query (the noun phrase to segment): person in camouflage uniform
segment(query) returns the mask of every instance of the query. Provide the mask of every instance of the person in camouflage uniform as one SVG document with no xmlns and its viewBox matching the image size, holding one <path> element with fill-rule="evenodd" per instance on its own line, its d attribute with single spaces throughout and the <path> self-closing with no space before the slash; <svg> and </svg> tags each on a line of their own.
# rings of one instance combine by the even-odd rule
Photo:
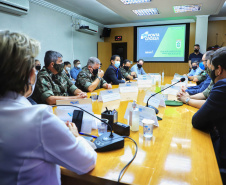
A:
<svg viewBox="0 0 226 185">
<path fill-rule="evenodd" d="M 190 96 L 183 88 L 177 95 L 177 99 L 189 105 L 197 108 L 201 108 L 202 106 L 206 101 L 206 100 L 209 96 L 214 84 L 212 80 L 211 81 L 209 85 L 203 92 L 193 95 Z M 211 76 L 211 57 L 214 52 L 211 52 L 211 53 L 207 60 L 207 68 L 206 70 L 208 75 Z"/>
<path fill-rule="evenodd" d="M 81 72 L 78 74 L 76 82 L 76 86 L 82 90 L 86 92 L 91 92 L 97 89 L 103 88 L 110 89 L 112 88 L 111 84 L 109 84 L 103 79 L 104 73 L 103 71 L 99 69 L 100 67 L 100 61 L 98 58 L 94 57 L 90 57 L 87 63 L 87 66 L 83 67 Z"/>
<path fill-rule="evenodd" d="M 131 65 L 131 61 L 127 59 L 125 59 L 122 64 L 122 65 L 121 69 L 120 67 L 121 73 L 126 80 L 134 80 L 132 79 L 136 77 L 136 72 L 133 72 L 129 69 Z"/>
<path fill-rule="evenodd" d="M 62 61 L 62 56 L 60 53 L 53 51 L 47 51 L 44 59 L 45 65 L 42 69 L 38 74 L 34 92 L 32 96 L 32 99 L 38 103 L 51 104 L 49 105 L 56 104 L 56 100 L 78 99 L 87 97 L 86 93 L 83 92 L 74 85 L 67 76 L 66 74 L 62 73 L 64 65 Z M 70 97 L 68 96 L 71 95 Z"/>
<path fill-rule="evenodd" d="M 212 51 L 207 51 L 203 56 L 202 58 L 203 64 L 205 68 L 206 69 L 199 74 L 200 75 L 194 76 L 188 77 L 195 82 L 200 83 L 204 81 L 205 80 L 206 80 L 208 74 L 207 73 L 207 60 L 210 60 L 211 55 L 215 52 L 211 50 Z"/>
</svg>

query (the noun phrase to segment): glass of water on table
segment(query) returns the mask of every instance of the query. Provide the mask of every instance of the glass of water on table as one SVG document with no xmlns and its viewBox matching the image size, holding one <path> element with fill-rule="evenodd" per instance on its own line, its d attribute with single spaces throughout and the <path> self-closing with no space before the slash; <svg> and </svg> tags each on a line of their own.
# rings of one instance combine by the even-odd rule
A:
<svg viewBox="0 0 226 185">
<path fill-rule="evenodd" d="M 108 126 L 105 122 L 109 123 L 108 122 L 108 119 L 101 119 L 102 121 L 98 123 L 97 127 L 98 129 L 98 134 L 100 137 L 103 133 L 107 132 L 107 128 Z"/>
<path fill-rule="evenodd" d="M 151 138 L 153 135 L 153 126 L 155 122 L 153 121 L 155 120 L 148 119 L 144 119 L 142 120 L 143 126 L 143 134 L 145 138 Z"/>
</svg>

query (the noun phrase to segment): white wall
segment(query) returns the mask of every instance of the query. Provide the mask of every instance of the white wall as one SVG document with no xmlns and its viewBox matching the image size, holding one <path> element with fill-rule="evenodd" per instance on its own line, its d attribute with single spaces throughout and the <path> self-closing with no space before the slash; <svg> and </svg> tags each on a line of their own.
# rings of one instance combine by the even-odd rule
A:
<svg viewBox="0 0 226 185">
<path fill-rule="evenodd" d="M 93 56 L 97 57 L 97 42 L 103 42 L 104 40 L 100 38 L 101 28 L 99 28 L 99 33 L 95 35 L 91 35 L 84 33 L 73 31 L 74 35 L 74 39 L 72 39 L 72 24 L 71 17 L 47 8 L 31 3 L 30 4 L 30 10 L 28 14 L 29 15 L 17 16 L 1 12 L 0 13 L 0 30 L 8 30 L 17 32 L 24 33 L 35 39 L 39 40 L 41 43 L 41 51 L 36 59 L 39 59 L 43 67 L 44 64 L 44 55 L 47 50 L 54 50 L 60 52 L 63 56 L 63 61 L 69 61 L 72 63 L 74 59 L 75 59 L 79 59 L 84 66 L 87 62 L 89 57 Z M 73 50 L 72 43 L 74 46 L 74 58 L 73 57 Z"/>
</svg>

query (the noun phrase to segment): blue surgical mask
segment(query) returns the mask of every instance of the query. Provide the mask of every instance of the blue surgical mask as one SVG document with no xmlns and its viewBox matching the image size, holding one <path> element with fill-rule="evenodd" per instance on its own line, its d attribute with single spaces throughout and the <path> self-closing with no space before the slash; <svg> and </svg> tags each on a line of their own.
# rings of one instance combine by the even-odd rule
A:
<svg viewBox="0 0 226 185">
<path fill-rule="evenodd" d="M 115 64 L 114 64 L 116 68 L 119 68 L 120 64 L 120 61 L 115 61 Z"/>
</svg>

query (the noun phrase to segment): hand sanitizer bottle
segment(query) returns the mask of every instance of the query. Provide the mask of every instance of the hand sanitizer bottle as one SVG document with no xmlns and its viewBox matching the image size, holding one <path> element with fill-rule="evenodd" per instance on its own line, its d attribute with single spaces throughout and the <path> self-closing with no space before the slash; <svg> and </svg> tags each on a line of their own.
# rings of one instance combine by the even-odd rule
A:
<svg viewBox="0 0 226 185">
<path fill-rule="evenodd" d="M 136 101 L 134 100 L 132 104 L 132 108 L 130 109 L 128 119 L 128 123 L 130 126 L 131 131 L 139 131 L 139 111 L 137 107 Z"/>
</svg>

